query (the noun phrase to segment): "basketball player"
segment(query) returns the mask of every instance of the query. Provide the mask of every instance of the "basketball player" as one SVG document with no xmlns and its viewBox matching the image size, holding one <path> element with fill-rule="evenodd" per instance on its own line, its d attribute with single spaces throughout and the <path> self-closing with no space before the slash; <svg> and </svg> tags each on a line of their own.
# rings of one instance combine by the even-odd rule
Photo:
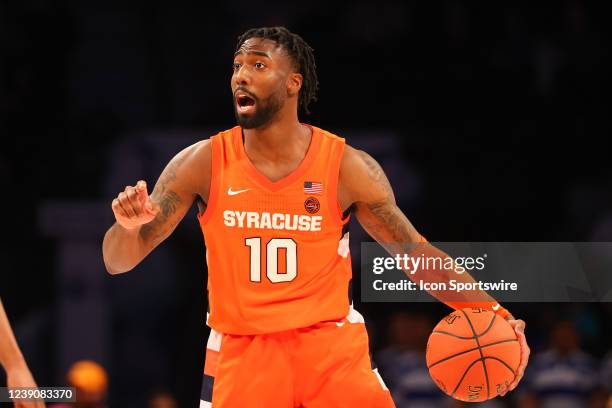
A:
<svg viewBox="0 0 612 408">
<path fill-rule="evenodd" d="M 36 384 L 16 341 L 5 311 L 1 299 L 0 301 L 0 363 L 6 372 L 7 380 L 7 387 L 16 389 L 27 388 L 38 388 Z M 42 400 L 32 401 L 34 400 L 24 401 L 15 400 L 15 408 L 44 408 L 45 404 Z"/>
<path fill-rule="evenodd" d="M 106 233 L 103 245 L 105 266 L 112 275 L 129 271 L 170 234 L 195 201 L 199 208 L 198 218 L 205 238 L 209 273 L 208 286 L 210 311 L 208 325 L 212 328 L 208 343 L 201 407 L 229 407 L 394 407 L 393 402 L 377 371 L 372 369 L 368 352 L 368 339 L 362 316 L 351 307 L 347 294 L 351 272 L 346 225 L 351 211 L 374 239 L 387 243 L 416 243 L 425 241 L 397 207 L 392 190 L 379 164 L 366 153 L 346 145 L 344 139 L 316 127 L 299 122 L 298 108 L 308 112 L 308 105 L 315 97 L 318 85 L 312 50 L 300 37 L 281 27 L 252 29 L 240 36 L 235 51 L 231 84 L 237 126 L 191 146 L 177 154 L 164 169 L 150 197 L 144 180 L 125 188 L 111 204 L 117 222 Z M 522 375 L 529 351 L 523 334 L 524 322 L 515 319 L 492 300 L 486 307 L 494 307 L 515 327 L 525 353 L 513 388 Z"/>
</svg>

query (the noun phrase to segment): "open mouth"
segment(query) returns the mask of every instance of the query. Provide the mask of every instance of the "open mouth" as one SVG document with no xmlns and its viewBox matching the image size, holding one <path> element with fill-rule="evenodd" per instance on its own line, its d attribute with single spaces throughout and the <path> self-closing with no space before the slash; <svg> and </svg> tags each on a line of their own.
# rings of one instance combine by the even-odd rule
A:
<svg viewBox="0 0 612 408">
<path fill-rule="evenodd" d="M 239 113 L 248 113 L 254 111 L 255 107 L 255 99 L 245 93 L 241 92 L 237 92 L 235 98 L 236 102 L 236 106 Z"/>
</svg>

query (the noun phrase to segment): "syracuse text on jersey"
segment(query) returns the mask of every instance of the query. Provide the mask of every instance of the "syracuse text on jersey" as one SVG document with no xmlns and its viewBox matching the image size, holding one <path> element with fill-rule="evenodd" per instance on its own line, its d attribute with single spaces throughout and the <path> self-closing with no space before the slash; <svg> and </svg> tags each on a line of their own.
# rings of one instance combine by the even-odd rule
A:
<svg viewBox="0 0 612 408">
<path fill-rule="evenodd" d="M 323 217 L 319 216 L 302 215 L 283 213 L 277 213 L 246 211 L 239 211 L 225 210 L 223 214 L 224 220 L 224 224 L 229 227 L 242 228 L 267 229 L 295 231 L 293 230 L 306 231 L 320 231 Z"/>
</svg>

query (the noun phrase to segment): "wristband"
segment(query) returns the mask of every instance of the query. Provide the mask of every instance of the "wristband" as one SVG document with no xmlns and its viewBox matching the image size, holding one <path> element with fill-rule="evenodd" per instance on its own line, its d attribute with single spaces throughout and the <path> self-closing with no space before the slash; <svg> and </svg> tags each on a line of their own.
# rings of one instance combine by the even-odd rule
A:
<svg viewBox="0 0 612 408">
<path fill-rule="evenodd" d="M 509 311 L 497 303 L 491 307 L 491 310 L 496 314 L 504 319 L 507 319 L 511 314 Z"/>
</svg>

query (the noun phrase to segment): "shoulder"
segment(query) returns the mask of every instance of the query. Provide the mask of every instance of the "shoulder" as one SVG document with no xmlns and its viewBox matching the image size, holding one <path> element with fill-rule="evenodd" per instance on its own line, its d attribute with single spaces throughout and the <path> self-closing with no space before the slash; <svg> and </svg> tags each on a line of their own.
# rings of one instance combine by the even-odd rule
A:
<svg viewBox="0 0 612 408">
<path fill-rule="evenodd" d="M 343 143 L 346 142 L 344 138 L 332 132 L 312 125 L 307 125 L 310 127 L 315 131 L 319 133 L 323 136 L 323 138 L 328 140 L 335 141 Z"/>
<path fill-rule="evenodd" d="M 349 175 L 368 173 L 367 174 L 381 170 L 380 166 L 373 157 L 366 152 L 355 148 L 347 144 L 346 145 L 341 159 L 340 170 L 340 174 Z"/>
<path fill-rule="evenodd" d="M 231 143 L 232 136 L 236 130 L 240 129 L 239 125 L 235 127 L 221 131 L 208 138 L 199 141 L 185 148 L 176 155 L 175 158 L 179 158 L 185 160 L 189 159 L 192 162 L 210 167 L 212 159 L 213 144 L 213 140 L 218 144 L 224 144 Z"/>
<path fill-rule="evenodd" d="M 164 171 L 171 180 L 175 180 L 181 184 L 184 184 L 186 188 L 193 189 L 200 188 L 209 184 L 212 165 L 212 138 L 208 138 L 199 141 L 179 151 L 170 161 Z"/>
<path fill-rule="evenodd" d="M 367 160 L 372 158 L 361 150 L 356 149 L 349 145 L 343 137 L 326 130 L 311 125 L 307 125 L 320 134 L 323 142 L 335 147 L 340 147 L 341 149 L 339 176 L 339 180 L 341 185 L 346 183 L 350 179 L 358 178 L 362 171 L 367 171 Z"/>
<path fill-rule="evenodd" d="M 210 160 L 212 153 L 212 138 L 208 138 L 197 142 L 188 147 L 183 150 L 184 154 L 189 155 L 190 157 L 206 159 Z"/>
<path fill-rule="evenodd" d="M 341 188 L 346 188 L 351 189 L 354 187 L 361 189 L 368 185 L 364 182 L 369 180 L 378 182 L 385 178 L 384 172 L 379 164 L 371 155 L 364 151 L 353 147 L 347 143 L 344 138 L 326 130 L 314 126 L 310 126 L 315 130 L 322 134 L 324 140 L 335 143 L 343 148 L 340 160 L 339 179 L 339 184 Z"/>
<path fill-rule="evenodd" d="M 339 177 L 339 194 L 342 199 L 349 203 L 353 203 L 358 201 L 371 202 L 377 202 L 385 200 L 389 198 L 394 199 L 391 188 L 382 168 L 375 159 L 363 150 L 356 149 L 346 144 L 341 161 Z"/>
<path fill-rule="evenodd" d="M 199 168 L 203 166 L 210 166 L 212 155 L 211 139 L 209 138 L 197 142 L 185 148 L 176 154 L 172 161 L 178 165 L 188 168 L 195 167 Z"/>
<path fill-rule="evenodd" d="M 185 148 L 176 155 L 181 156 L 188 157 L 196 159 L 203 159 L 210 161 L 212 154 L 212 147 L 213 139 L 216 139 L 218 141 L 227 141 L 232 137 L 232 133 L 239 127 L 235 127 L 233 128 L 221 131 L 214 135 L 209 137 L 210 138 L 203 139 Z"/>
<path fill-rule="evenodd" d="M 313 133 L 313 137 L 316 134 L 322 146 L 326 146 L 329 148 L 337 151 L 338 149 L 343 150 L 346 144 L 344 138 L 332 132 L 318 127 L 310 124 L 306 124 L 306 126 L 310 127 Z"/>
<path fill-rule="evenodd" d="M 196 182 L 199 185 L 208 185 L 212 174 L 213 154 L 213 143 L 216 143 L 218 149 L 221 145 L 231 143 L 232 134 L 240 127 L 235 127 L 220 132 L 206 139 L 201 140 L 185 148 L 174 157 L 173 161 L 180 165 Z"/>
</svg>

